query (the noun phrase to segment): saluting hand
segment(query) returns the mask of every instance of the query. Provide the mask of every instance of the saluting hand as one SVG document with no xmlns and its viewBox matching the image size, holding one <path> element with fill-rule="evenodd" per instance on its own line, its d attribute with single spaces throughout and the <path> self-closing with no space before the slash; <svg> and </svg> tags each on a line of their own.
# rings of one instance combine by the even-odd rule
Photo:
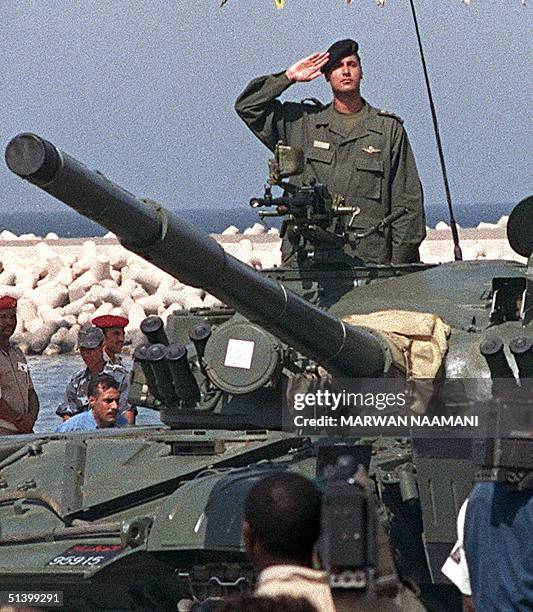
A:
<svg viewBox="0 0 533 612">
<path fill-rule="evenodd" d="M 329 53 L 325 51 L 323 52 L 316 52 L 309 56 L 298 61 L 286 70 L 286 77 L 292 82 L 307 82 L 316 78 L 322 74 L 320 70 L 329 60 Z"/>
</svg>

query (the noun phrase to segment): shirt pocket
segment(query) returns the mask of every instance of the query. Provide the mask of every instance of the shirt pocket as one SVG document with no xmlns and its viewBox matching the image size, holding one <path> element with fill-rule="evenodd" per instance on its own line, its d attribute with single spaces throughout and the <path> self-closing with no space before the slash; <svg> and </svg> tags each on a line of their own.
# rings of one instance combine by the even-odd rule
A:
<svg viewBox="0 0 533 612">
<path fill-rule="evenodd" d="M 383 160 L 381 156 L 377 154 L 371 155 L 369 154 L 364 157 L 360 157 L 356 159 L 357 177 L 357 195 L 363 197 L 375 200 L 380 200 L 382 192 L 383 170 Z"/>
<path fill-rule="evenodd" d="M 333 160 L 334 151 L 331 145 L 329 149 L 325 149 L 314 147 L 307 151 L 306 156 L 306 161 L 311 162 L 319 162 L 325 164 L 331 164 Z"/>
</svg>

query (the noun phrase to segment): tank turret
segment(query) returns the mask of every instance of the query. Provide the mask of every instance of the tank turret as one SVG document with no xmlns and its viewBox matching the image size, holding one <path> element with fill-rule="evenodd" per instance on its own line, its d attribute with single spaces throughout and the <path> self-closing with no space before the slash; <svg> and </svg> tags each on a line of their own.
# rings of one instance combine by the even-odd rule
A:
<svg viewBox="0 0 533 612">
<path fill-rule="evenodd" d="M 282 403 L 301 390 L 320 390 L 329 373 L 336 379 L 361 379 L 370 383 L 397 383 L 398 355 L 382 327 L 366 327 L 381 317 L 393 333 L 402 333 L 400 318 L 415 340 L 431 337 L 432 352 L 445 354 L 428 388 L 442 403 L 447 396 L 454 415 L 480 401 L 498 408 L 516 396 L 522 414 L 530 414 L 533 359 L 532 198 L 524 199 L 509 219 L 509 238 L 514 250 L 530 261 L 459 261 L 448 264 L 361 265 L 340 256 L 344 242 L 361 238 L 353 232 L 328 234 L 332 215 L 343 217 L 339 227 L 355 212 L 332 200 L 319 186 L 307 186 L 294 197 L 273 198 L 269 190 L 251 202 L 254 207 L 292 216 L 293 226 L 319 256 L 312 259 L 304 253 L 295 266 L 258 272 L 228 255 L 216 242 L 155 203 L 141 200 L 34 134 L 20 134 L 8 144 L 5 155 L 9 169 L 116 234 L 123 245 L 189 285 L 201 288 L 222 300 L 224 307 L 181 310 L 169 315 L 165 328 L 158 317 L 148 317 L 141 326 L 147 342 L 136 348 L 132 385 L 134 404 L 160 410 L 162 422 L 171 428 L 127 428 L 120 431 L 40 436 L 38 441 L 0 442 L 1 499 L 0 584 L 3 590 L 21 590 L 30 582 L 43 590 L 64 587 L 68 609 L 118 608 L 175 609 L 179 597 L 202 601 L 225 590 L 238 589 L 248 578 L 240 536 L 242 501 L 251 483 L 269 469 L 289 469 L 311 476 L 320 475 L 342 455 L 353 455 L 357 462 L 367 466 L 392 519 L 390 530 L 403 579 L 419 585 L 428 610 L 460 610 L 460 599 L 444 587 L 440 569 L 455 540 L 456 514 L 474 479 L 471 438 L 448 440 L 440 430 L 436 438 L 378 438 L 373 442 L 366 437 L 310 438 L 293 429 L 282 431 Z M 494 476 L 491 462 L 500 447 L 482 448 L 484 470 Z M 271 185 L 280 185 L 284 173 L 271 166 Z M 107 458 L 104 472 L 94 469 L 102 455 Z M 438 338 L 431 335 L 436 319 L 442 320 Z M 500 462 L 502 474 L 518 466 Z M 326 299 L 304 299 L 323 290 Z M 360 322 L 347 325 L 347 316 Z"/>
</svg>

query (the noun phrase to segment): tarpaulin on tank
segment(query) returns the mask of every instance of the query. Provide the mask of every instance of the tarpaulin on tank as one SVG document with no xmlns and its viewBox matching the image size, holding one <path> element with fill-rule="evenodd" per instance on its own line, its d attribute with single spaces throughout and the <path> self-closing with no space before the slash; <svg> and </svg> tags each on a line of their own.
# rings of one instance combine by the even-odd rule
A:
<svg viewBox="0 0 533 612">
<path fill-rule="evenodd" d="M 363 326 L 380 332 L 388 343 L 395 365 L 406 373 L 407 378 L 420 379 L 434 379 L 438 374 L 448 347 L 448 340 L 451 330 L 450 326 L 438 315 L 431 313 L 422 313 L 414 311 L 394 310 L 388 310 L 365 314 L 356 314 L 347 316 L 342 319 L 349 324 Z"/>
</svg>

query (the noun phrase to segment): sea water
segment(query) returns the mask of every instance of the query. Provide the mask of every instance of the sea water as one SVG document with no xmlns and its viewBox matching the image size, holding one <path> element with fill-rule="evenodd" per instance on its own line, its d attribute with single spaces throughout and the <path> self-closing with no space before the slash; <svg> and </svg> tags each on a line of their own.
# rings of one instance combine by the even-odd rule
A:
<svg viewBox="0 0 533 612">
<path fill-rule="evenodd" d="M 52 232 L 63 238 L 96 237 L 103 237 L 108 231 L 92 221 L 70 209 L 58 211 L 39 211 L 36 215 L 35 211 L 3 212 L 0 219 L 0 231 L 7 230 L 17 235 L 32 233 L 37 236 L 43 237 Z M 220 233 L 229 226 L 234 225 L 241 231 L 252 226 L 260 220 L 255 211 L 248 206 L 236 209 L 224 209 L 220 210 L 202 209 L 177 210 L 172 212 L 198 229 L 211 233 Z M 269 227 L 279 227 L 281 223 L 279 219 L 270 219 L 263 224 Z"/>
<path fill-rule="evenodd" d="M 72 210 L 66 209 L 60 211 L 34 212 L 36 211 L 3 212 L 0 221 L 0 232 L 6 229 L 17 235 L 31 233 L 37 236 L 45 236 L 50 232 L 56 233 L 59 237 L 72 238 L 92 236 L 101 237 L 108 232 L 100 226 Z M 229 209 L 188 209 L 171 211 L 195 227 L 210 233 L 220 233 L 232 224 L 242 231 L 260 221 L 256 211 L 246 206 Z M 502 215 L 508 215 L 513 207 L 513 203 L 459 203 L 454 206 L 456 219 L 461 227 L 475 227 L 482 221 L 492 223 L 497 222 Z M 440 220 L 447 222 L 447 207 L 443 205 L 426 206 L 426 221 L 428 226 L 433 227 Z M 280 219 L 270 218 L 261 222 L 268 227 L 280 227 Z"/>
</svg>

